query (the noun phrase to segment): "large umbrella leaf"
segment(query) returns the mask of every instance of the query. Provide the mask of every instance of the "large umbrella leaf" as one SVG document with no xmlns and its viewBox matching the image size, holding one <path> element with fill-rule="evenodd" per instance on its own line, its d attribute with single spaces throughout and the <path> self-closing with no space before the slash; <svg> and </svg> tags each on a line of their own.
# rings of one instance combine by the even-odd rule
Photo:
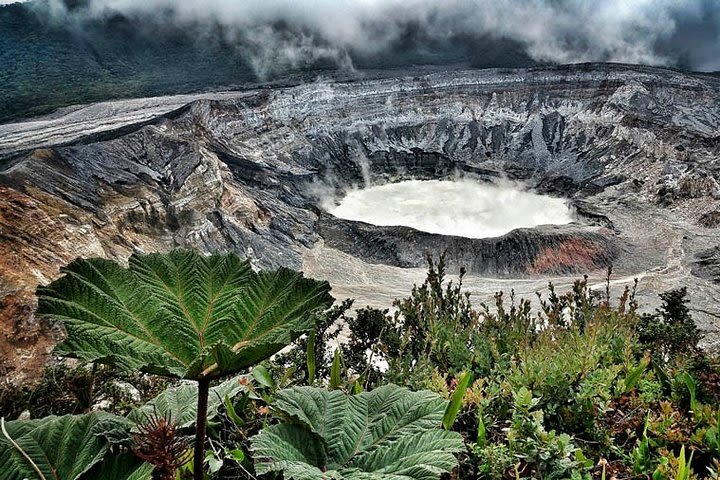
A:
<svg viewBox="0 0 720 480">
<path fill-rule="evenodd" d="M 232 254 L 202 256 L 192 251 L 179 250 L 164 254 L 132 255 L 127 269 L 111 261 L 100 259 L 79 259 L 62 269 L 64 276 L 38 291 L 39 301 L 38 314 L 62 321 L 67 331 L 67 339 L 57 347 L 60 353 L 89 361 L 115 364 L 126 370 L 135 370 L 190 379 L 214 378 L 246 368 L 275 353 L 313 326 L 316 312 L 329 307 L 333 301 L 328 283 L 304 278 L 302 273 L 282 268 L 275 271 L 253 272 L 249 263 Z"/>
<path fill-rule="evenodd" d="M 438 395 L 428 391 L 415 392 L 393 385 L 387 385 L 372 391 L 353 395 L 311 387 L 298 387 L 281 391 L 273 405 L 274 410 L 290 422 L 268 427 L 252 439 L 258 473 L 282 470 L 285 478 L 352 479 L 437 479 L 444 472 L 450 471 L 457 463 L 454 453 L 465 449 L 460 434 L 439 429 L 447 403 Z"/>
<path fill-rule="evenodd" d="M 109 444 L 102 435 L 107 429 L 128 424 L 124 418 L 101 412 L 85 415 L 69 415 L 58 417 L 52 416 L 37 420 L 17 420 L 4 423 L 0 439 L 0 480 L 44 479 L 49 480 L 72 480 L 90 478 L 105 480 L 125 480 L 141 466 L 142 462 L 132 456 L 124 459 L 127 476 L 121 473 L 99 476 L 87 474 L 90 470 L 106 461 L 114 462 L 116 456 L 109 452 Z"/>
</svg>

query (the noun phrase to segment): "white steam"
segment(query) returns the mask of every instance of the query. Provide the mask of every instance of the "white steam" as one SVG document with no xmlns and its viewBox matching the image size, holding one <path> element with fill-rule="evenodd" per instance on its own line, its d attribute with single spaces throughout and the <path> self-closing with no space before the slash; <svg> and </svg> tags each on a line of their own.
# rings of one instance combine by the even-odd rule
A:
<svg viewBox="0 0 720 480">
<path fill-rule="evenodd" d="M 344 219 L 364 222 L 380 226 L 408 226 L 425 232 L 474 238 L 484 238 L 500 236 L 514 229 L 549 224 L 567 224 L 574 220 L 572 212 L 564 200 L 524 191 L 520 185 L 509 183 L 498 185 L 480 183 L 465 179 L 452 181 L 431 180 L 427 181 L 413 180 L 350 191 L 336 207 L 329 209 L 329 213 Z"/>
</svg>

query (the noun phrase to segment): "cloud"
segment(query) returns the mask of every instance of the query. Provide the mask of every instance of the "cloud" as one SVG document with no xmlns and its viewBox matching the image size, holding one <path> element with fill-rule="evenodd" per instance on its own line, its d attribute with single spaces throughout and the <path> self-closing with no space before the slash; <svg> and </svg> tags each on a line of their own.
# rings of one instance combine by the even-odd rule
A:
<svg viewBox="0 0 720 480">
<path fill-rule="evenodd" d="M 414 0 L 206 0 L 199 2 L 184 0 L 91 0 L 83 7 L 68 11 L 62 0 L 45 0 L 42 4 L 46 13 L 61 21 L 71 18 L 103 18 L 119 13 L 126 15 L 178 23 L 221 25 L 224 32 L 246 50 L 259 75 L 266 76 L 281 68 L 326 59 L 344 68 L 350 68 L 351 59 L 368 58 L 379 55 L 390 57 L 401 47 L 421 58 L 431 58 L 437 63 L 457 55 L 458 49 L 468 54 L 492 47 L 494 41 L 509 41 L 533 61 L 543 63 L 568 63 L 604 61 L 674 66 L 680 64 L 696 69 L 720 69 L 720 2 L 712 0 Z"/>
</svg>

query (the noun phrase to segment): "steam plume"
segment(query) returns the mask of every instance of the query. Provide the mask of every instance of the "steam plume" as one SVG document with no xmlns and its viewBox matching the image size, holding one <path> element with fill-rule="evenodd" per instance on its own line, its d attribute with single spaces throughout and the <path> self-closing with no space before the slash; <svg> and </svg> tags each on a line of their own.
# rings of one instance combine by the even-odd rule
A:
<svg viewBox="0 0 720 480">
<path fill-rule="evenodd" d="M 563 199 L 542 196 L 523 190 L 522 186 L 508 182 L 501 184 L 483 184 L 467 179 L 458 179 L 454 181 L 423 181 L 417 180 L 394 183 L 348 192 L 338 205 L 330 209 L 330 213 L 340 218 L 364 222 L 382 226 L 407 226 L 426 232 L 475 238 L 497 237 L 517 228 L 549 224 L 566 224 L 573 221 L 573 214 Z"/>
</svg>

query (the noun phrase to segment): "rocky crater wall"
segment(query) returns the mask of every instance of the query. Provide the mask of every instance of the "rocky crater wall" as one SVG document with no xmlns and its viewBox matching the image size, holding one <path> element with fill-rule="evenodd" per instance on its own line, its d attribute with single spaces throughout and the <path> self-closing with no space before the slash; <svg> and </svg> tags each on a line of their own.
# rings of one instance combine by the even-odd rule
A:
<svg viewBox="0 0 720 480">
<path fill-rule="evenodd" d="M 621 65 L 585 65 L 550 69 L 453 72 L 341 83 L 322 82 L 281 89 L 264 89 L 201 99 L 137 124 L 94 130 L 77 139 L 78 125 L 89 123 L 76 110 L 66 124 L 74 139 L 43 135 L 42 127 L 0 125 L 0 245 L 1 353 L 16 376 L 37 366 L 59 332 L 33 319 L 32 293 L 36 286 L 58 276 L 58 267 L 79 255 L 126 259 L 133 251 L 154 251 L 178 247 L 232 251 L 249 256 L 258 267 L 284 266 L 308 269 L 308 253 L 322 246 L 365 263 L 399 267 L 422 266 L 425 254 L 447 250 L 452 264 L 483 276 L 539 279 L 568 274 L 601 272 L 611 264 L 622 275 L 658 279 L 653 288 L 700 282 L 704 294 L 697 311 L 708 332 L 717 326 L 719 290 L 711 280 L 717 267 L 712 250 L 718 243 L 717 222 L 711 222 L 720 202 L 720 80 L 716 77 Z M 567 226 L 517 230 L 499 238 L 475 240 L 426 234 L 399 227 L 379 227 L 336 219 L 323 211 L 322 202 L 352 187 L 411 179 L 451 178 L 457 174 L 488 182 L 502 178 L 519 180 L 542 193 L 567 198 L 580 214 L 578 222 Z M 2 140 L 3 132 L 23 131 L 21 140 Z"/>
</svg>

